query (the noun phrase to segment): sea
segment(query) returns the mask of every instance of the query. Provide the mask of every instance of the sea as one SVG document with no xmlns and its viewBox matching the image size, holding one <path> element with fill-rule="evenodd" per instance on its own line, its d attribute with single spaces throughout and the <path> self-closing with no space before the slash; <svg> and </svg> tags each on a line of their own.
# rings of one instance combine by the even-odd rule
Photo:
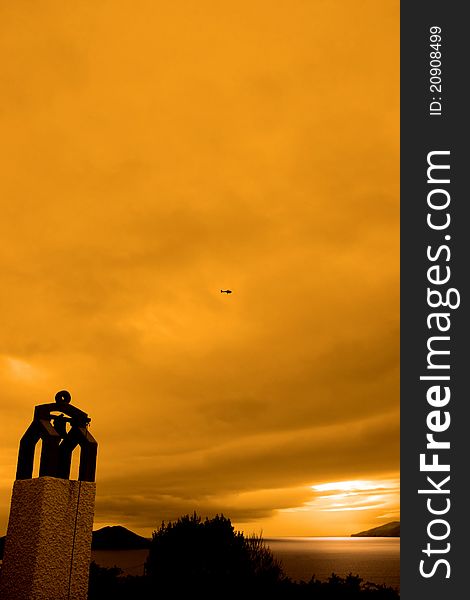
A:
<svg viewBox="0 0 470 600">
<path fill-rule="evenodd" d="M 285 572 L 291 579 L 308 581 L 313 576 L 320 580 L 326 580 L 333 572 L 340 576 L 345 576 L 349 574 L 358 575 L 364 580 L 393 587 L 399 590 L 400 582 L 400 538 L 336 537 L 283 537 L 264 539 L 272 552 L 282 563 Z M 115 551 L 93 550 L 92 559 L 98 564 L 105 567 L 119 566 L 125 574 L 134 575 L 142 575 L 148 550 L 129 550 Z"/>
</svg>

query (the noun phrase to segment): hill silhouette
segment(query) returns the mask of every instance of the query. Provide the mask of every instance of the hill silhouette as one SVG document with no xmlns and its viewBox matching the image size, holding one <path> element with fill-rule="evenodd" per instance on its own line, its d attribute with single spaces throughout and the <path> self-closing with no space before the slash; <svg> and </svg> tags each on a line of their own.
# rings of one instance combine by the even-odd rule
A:
<svg viewBox="0 0 470 600">
<path fill-rule="evenodd" d="M 400 537 L 400 521 L 394 521 L 378 527 L 357 533 L 351 534 L 351 537 Z"/>
<path fill-rule="evenodd" d="M 123 550 L 146 549 L 150 548 L 151 540 L 144 537 L 140 536 L 133 532 L 122 526 L 107 526 L 93 532 L 92 539 L 92 550 Z"/>
<path fill-rule="evenodd" d="M 107 526 L 92 532 L 92 550 L 129 550 L 146 549 L 150 548 L 151 540 L 141 536 L 133 532 L 122 526 Z M 0 559 L 2 559 L 4 550 L 5 540 L 5 535 L 0 538 Z"/>
</svg>

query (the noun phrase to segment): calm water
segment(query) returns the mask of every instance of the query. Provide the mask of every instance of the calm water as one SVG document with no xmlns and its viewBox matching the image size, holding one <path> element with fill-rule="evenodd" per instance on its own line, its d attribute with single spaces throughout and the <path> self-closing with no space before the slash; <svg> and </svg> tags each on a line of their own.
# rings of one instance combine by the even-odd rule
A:
<svg viewBox="0 0 470 600">
<path fill-rule="evenodd" d="M 294 579 L 309 580 L 312 575 L 321 580 L 327 579 L 333 572 L 344 577 L 350 572 L 360 575 L 364 580 L 399 588 L 399 576 L 400 540 L 396 538 L 323 538 L 290 537 L 290 538 L 265 539 L 274 555 L 282 561 L 286 574 Z M 143 575 L 143 567 L 147 554 L 147 550 L 134 550 L 130 551 L 92 551 L 92 559 L 104 567 L 119 566 L 125 574 L 136 575 Z"/>
<path fill-rule="evenodd" d="M 400 538 L 349 538 L 293 537 L 287 538 L 266 539 L 266 541 L 275 556 L 282 560 L 285 572 L 290 578 L 308 580 L 313 574 L 317 579 L 325 580 L 334 572 L 340 576 L 344 576 L 350 573 L 357 574 L 365 580 L 379 584 L 383 583 L 398 588 L 400 583 Z"/>
</svg>

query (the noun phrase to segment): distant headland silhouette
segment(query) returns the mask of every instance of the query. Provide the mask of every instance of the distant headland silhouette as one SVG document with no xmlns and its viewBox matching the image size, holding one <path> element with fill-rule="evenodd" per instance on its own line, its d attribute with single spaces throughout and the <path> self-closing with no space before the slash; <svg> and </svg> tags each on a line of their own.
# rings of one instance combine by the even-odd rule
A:
<svg viewBox="0 0 470 600">
<path fill-rule="evenodd" d="M 394 521 L 383 525 L 364 531 L 357 533 L 351 534 L 351 537 L 400 537 L 400 521 Z"/>
</svg>

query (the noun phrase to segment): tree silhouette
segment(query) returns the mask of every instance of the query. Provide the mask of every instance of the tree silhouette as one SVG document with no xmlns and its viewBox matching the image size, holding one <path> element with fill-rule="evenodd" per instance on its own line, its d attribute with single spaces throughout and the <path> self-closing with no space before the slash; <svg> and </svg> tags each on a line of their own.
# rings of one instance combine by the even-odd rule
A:
<svg viewBox="0 0 470 600">
<path fill-rule="evenodd" d="M 276 585 L 285 579 L 281 566 L 261 539 L 256 536 L 247 538 L 241 533 L 235 531 L 230 520 L 222 515 L 203 520 L 196 514 L 180 517 L 176 522 L 164 523 L 154 533 L 146 565 L 146 572 L 152 581 L 151 586 L 155 591 L 181 593 L 190 591 L 199 593 L 217 595 L 221 598 L 262 587 L 266 589 Z"/>
</svg>

